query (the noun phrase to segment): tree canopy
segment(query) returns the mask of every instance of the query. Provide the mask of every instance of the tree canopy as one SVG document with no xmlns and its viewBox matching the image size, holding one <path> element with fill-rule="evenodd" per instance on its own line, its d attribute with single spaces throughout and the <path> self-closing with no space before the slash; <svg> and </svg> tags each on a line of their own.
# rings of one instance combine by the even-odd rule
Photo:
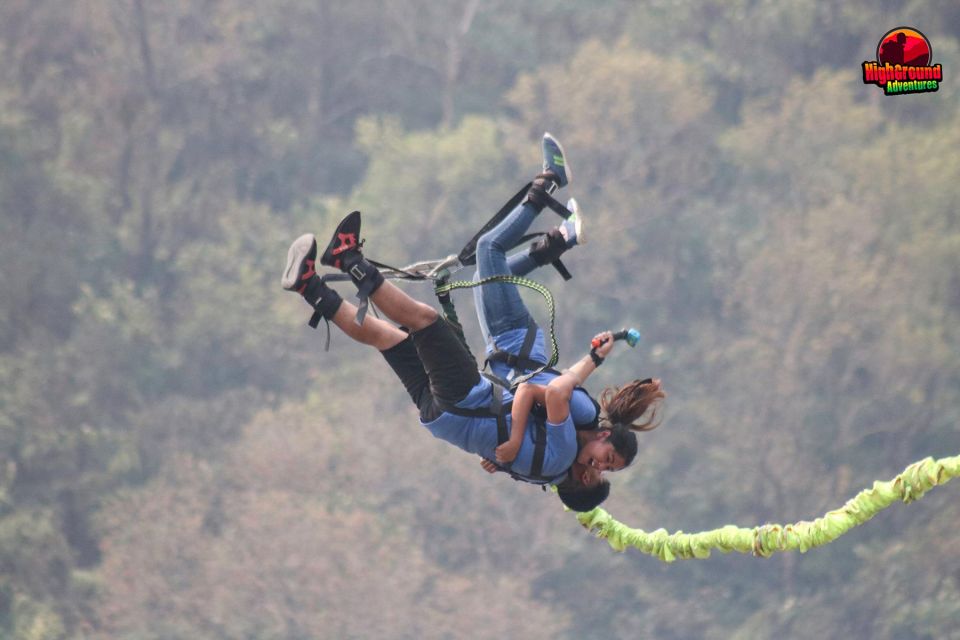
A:
<svg viewBox="0 0 960 640">
<path fill-rule="evenodd" d="M 376 2 L 192 0 L 152 3 L 141 0 L 11 0 L 0 4 L 0 548 L 0 636 L 18 639 L 268 639 L 325 637 L 768 637 L 943 638 L 955 636 L 960 607 L 960 501 L 952 484 L 907 509 L 888 511 L 826 548 L 764 560 L 722 556 L 668 567 L 646 557 L 616 554 L 574 523 L 553 495 L 481 472 L 478 461 L 431 438 L 380 356 L 335 334 L 328 353 L 303 304 L 278 287 L 286 247 L 305 230 L 324 236 L 345 212 L 363 210 L 368 255 L 392 264 L 454 253 L 539 167 L 538 138 L 547 129 L 563 141 L 575 173 L 568 191 L 583 207 L 589 242 L 563 258 L 576 277 L 565 284 L 549 269 L 536 274 L 557 296 L 561 363 L 578 359 L 597 330 L 637 325 L 645 342 L 615 354 L 590 383 L 593 390 L 654 374 L 670 393 L 663 425 L 643 438 L 632 468 L 612 476 L 611 514 L 635 526 L 688 531 L 812 518 L 918 459 L 960 454 L 960 90 L 955 82 L 960 11 L 944 2 L 875 7 L 834 0 L 776 4 L 701 0 L 667 3 L 472 0 Z M 888 98 L 858 75 L 885 31 L 907 21 L 928 35 L 947 76 L 936 93 Z M 469 294 L 456 295 L 474 351 L 482 349 Z M 410 292 L 428 302 L 430 290 L 411 284 Z"/>
</svg>

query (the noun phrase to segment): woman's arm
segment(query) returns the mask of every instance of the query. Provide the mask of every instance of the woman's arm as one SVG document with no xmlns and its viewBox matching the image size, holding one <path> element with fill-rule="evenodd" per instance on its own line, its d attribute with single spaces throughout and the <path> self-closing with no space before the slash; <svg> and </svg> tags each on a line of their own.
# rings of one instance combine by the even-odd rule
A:
<svg viewBox="0 0 960 640">
<path fill-rule="evenodd" d="M 496 461 L 502 463 L 508 463 L 514 460 L 521 446 L 530 412 L 535 402 L 543 403 L 545 399 L 546 388 L 544 386 L 530 383 L 521 383 L 518 387 L 514 396 L 511 413 L 511 429 L 508 441 L 499 445 L 495 451 Z"/>
<path fill-rule="evenodd" d="M 560 424 L 569 416 L 569 405 L 573 391 L 577 386 L 582 385 L 588 376 L 596 369 L 597 365 L 592 357 L 588 354 L 548 384 L 545 403 L 549 423 Z M 612 349 L 614 342 L 612 333 L 608 331 L 599 334 L 595 337 L 603 343 L 592 351 L 601 358 L 606 357 Z"/>
<path fill-rule="evenodd" d="M 564 371 L 564 375 L 568 373 L 574 376 L 578 379 L 578 385 L 582 385 L 590 375 L 596 370 L 597 366 L 589 354 Z M 606 341 L 595 349 L 596 354 L 602 358 L 604 358 L 609 354 L 613 347 L 614 343 L 612 332 L 607 331 L 599 334 L 594 338 Z"/>
</svg>

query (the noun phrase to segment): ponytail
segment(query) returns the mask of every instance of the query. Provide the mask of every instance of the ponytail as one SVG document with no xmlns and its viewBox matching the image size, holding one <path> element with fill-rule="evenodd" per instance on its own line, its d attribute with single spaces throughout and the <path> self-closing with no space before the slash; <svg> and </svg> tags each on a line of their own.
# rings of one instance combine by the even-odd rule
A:
<svg viewBox="0 0 960 640">
<path fill-rule="evenodd" d="M 657 419 L 659 401 L 666 397 L 658 380 L 649 379 L 635 380 L 620 388 L 607 388 L 601 393 L 600 400 L 601 409 L 605 417 L 601 421 L 600 428 L 610 431 L 609 441 L 617 452 L 624 458 L 625 466 L 629 466 L 635 457 L 638 449 L 636 432 L 649 431 L 659 426 Z M 646 421 L 640 422 L 636 421 L 649 411 Z"/>
<path fill-rule="evenodd" d="M 666 393 L 662 390 L 660 380 L 648 379 L 642 380 L 635 380 L 619 388 L 613 387 L 605 389 L 600 395 L 600 405 L 608 427 L 614 425 L 621 425 L 633 431 L 649 431 L 659 426 L 657 419 L 659 401 L 666 397 Z M 649 415 L 645 421 L 641 422 L 636 421 L 649 411 Z"/>
</svg>

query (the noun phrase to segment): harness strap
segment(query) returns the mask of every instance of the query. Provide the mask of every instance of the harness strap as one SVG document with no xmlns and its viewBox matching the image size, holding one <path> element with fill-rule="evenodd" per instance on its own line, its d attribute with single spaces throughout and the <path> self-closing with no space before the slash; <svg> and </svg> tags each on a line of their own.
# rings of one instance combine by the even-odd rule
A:
<svg viewBox="0 0 960 640">
<path fill-rule="evenodd" d="M 565 219 L 569 219 L 573 214 L 562 204 L 552 197 L 552 193 L 556 191 L 556 187 L 549 192 L 537 189 L 529 191 L 529 197 L 530 201 L 538 205 L 549 208 Z M 550 184 L 557 184 L 552 182 Z"/>
<path fill-rule="evenodd" d="M 507 201 L 495 215 L 490 218 L 462 249 L 458 255 L 458 259 L 462 265 L 470 266 L 476 264 L 476 246 L 480 237 L 495 227 L 514 209 L 522 202 L 533 182 L 529 182 Z"/>
<path fill-rule="evenodd" d="M 459 262 L 467 267 L 476 264 L 476 246 L 479 238 L 495 227 L 512 211 L 522 202 L 527 195 L 533 183 L 529 182 L 505 203 L 481 228 L 461 250 L 458 256 Z M 548 194 L 543 193 L 538 196 L 537 202 L 549 208 L 565 219 L 569 219 L 573 214 L 565 206 Z M 525 236 L 518 244 L 524 242 L 535 236 Z"/>
<path fill-rule="evenodd" d="M 517 357 L 529 360 L 530 355 L 535 342 L 536 334 L 538 330 L 538 325 L 528 313 L 528 321 L 523 343 Z M 510 376 L 512 379 L 513 375 Z"/>
<path fill-rule="evenodd" d="M 504 282 L 533 289 L 542 295 L 547 305 L 550 318 L 550 329 L 549 334 L 552 352 L 550 359 L 546 364 L 539 367 L 528 373 L 514 379 L 509 386 L 513 388 L 557 363 L 559 350 L 555 333 L 555 306 L 552 294 L 546 287 L 534 281 L 518 276 L 498 274 L 476 281 L 454 281 L 436 287 L 434 291 L 438 295 L 455 289 L 466 288 L 472 288 L 485 285 L 492 282 Z"/>
<path fill-rule="evenodd" d="M 519 351 L 516 355 L 502 350 L 494 343 L 495 353 L 490 355 L 497 355 L 497 360 L 502 360 L 506 362 L 511 369 L 507 377 L 508 381 L 513 380 L 516 375 L 518 368 L 528 370 L 544 366 L 544 363 L 535 362 L 529 358 L 534 344 L 538 326 L 532 317 L 528 314 L 526 329 L 523 342 Z M 492 359 L 488 358 L 487 363 Z M 527 365 L 532 363 L 532 367 Z"/>
<path fill-rule="evenodd" d="M 471 348 L 466 338 L 449 291 L 437 294 L 437 297 L 442 309 L 444 318 L 453 329 L 462 344 L 467 351 L 471 351 Z M 446 283 L 448 279 L 445 277 L 436 281 L 437 285 L 441 285 Z"/>
<path fill-rule="evenodd" d="M 506 351 L 496 350 L 486 359 L 486 363 L 502 362 L 512 369 L 530 370 L 539 368 L 543 371 L 553 373 L 560 375 L 561 372 L 551 367 L 544 367 L 545 363 L 529 358 L 523 358 L 515 354 Z"/>
<path fill-rule="evenodd" d="M 511 370 L 508 376 L 507 380 L 503 380 L 491 373 L 484 373 L 488 378 L 498 381 L 506 387 L 512 386 L 509 381 L 515 376 L 517 370 L 537 370 L 537 372 L 547 372 L 560 376 L 561 372 L 545 363 L 531 358 L 530 354 L 535 341 L 536 333 L 539 328 L 533 317 L 528 317 L 528 324 L 523 342 L 517 354 L 500 349 L 494 342 L 494 351 L 486 358 L 484 368 L 495 362 L 505 363 Z"/>
<path fill-rule="evenodd" d="M 498 417 L 498 445 L 509 439 L 505 418 L 501 426 L 499 418 L 504 416 L 512 410 L 512 401 L 503 403 L 503 390 L 508 389 L 509 385 L 495 375 L 485 372 L 481 372 L 482 376 L 488 379 L 492 384 L 492 396 L 490 404 L 486 407 L 474 408 L 464 408 L 446 403 L 439 403 L 440 408 L 449 413 L 466 417 L 478 417 L 483 418 Z"/>
<path fill-rule="evenodd" d="M 536 420 L 535 425 L 534 442 L 535 446 L 531 464 L 530 475 L 537 478 L 542 478 L 543 463 L 546 451 L 547 435 L 546 429 L 548 428 L 545 421 Z"/>
<path fill-rule="evenodd" d="M 378 281 L 371 277 L 360 279 L 360 283 L 357 286 L 358 309 L 356 314 L 355 321 L 358 326 L 361 326 L 368 310 L 370 296 L 382 281 L 382 276 Z"/>
<path fill-rule="evenodd" d="M 504 385 L 500 379 L 493 375 L 485 373 L 481 374 L 492 382 L 492 395 L 490 404 L 485 408 L 468 409 L 445 404 L 440 405 L 443 410 L 453 414 L 467 417 L 496 418 L 498 446 L 509 440 L 509 431 L 507 427 L 506 416 L 512 409 L 512 401 L 503 403 L 503 394 L 508 385 Z M 534 451 L 532 456 L 530 473 L 526 475 L 519 474 L 511 469 L 511 464 L 506 465 L 495 463 L 499 469 L 509 474 L 513 479 L 533 484 L 546 485 L 566 476 L 566 472 L 560 475 L 549 477 L 543 476 L 543 463 L 545 458 L 547 441 L 547 426 L 545 420 L 532 412 L 530 421 L 534 430 Z"/>
<path fill-rule="evenodd" d="M 560 259 L 559 258 L 551 262 L 551 266 L 553 266 L 559 273 L 564 280 L 568 281 L 572 279 L 572 275 Z"/>
<path fill-rule="evenodd" d="M 496 416 L 498 445 L 505 443 L 510 439 L 505 417 L 506 413 L 503 403 L 503 387 L 497 384 L 492 384 L 492 397 L 490 407 L 490 412 Z"/>
</svg>

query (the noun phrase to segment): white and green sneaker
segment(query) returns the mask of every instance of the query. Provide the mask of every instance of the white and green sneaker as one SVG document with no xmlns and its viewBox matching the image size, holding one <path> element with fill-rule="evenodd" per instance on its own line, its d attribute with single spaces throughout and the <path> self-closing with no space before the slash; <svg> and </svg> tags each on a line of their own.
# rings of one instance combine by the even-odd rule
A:
<svg viewBox="0 0 960 640">
<path fill-rule="evenodd" d="M 566 242 L 567 249 L 577 245 L 582 245 L 586 243 L 586 239 L 583 228 L 583 219 L 577 202 L 574 198 L 570 198 L 566 205 L 567 209 L 573 214 L 563 222 L 559 228 L 561 234 Z"/>
</svg>

